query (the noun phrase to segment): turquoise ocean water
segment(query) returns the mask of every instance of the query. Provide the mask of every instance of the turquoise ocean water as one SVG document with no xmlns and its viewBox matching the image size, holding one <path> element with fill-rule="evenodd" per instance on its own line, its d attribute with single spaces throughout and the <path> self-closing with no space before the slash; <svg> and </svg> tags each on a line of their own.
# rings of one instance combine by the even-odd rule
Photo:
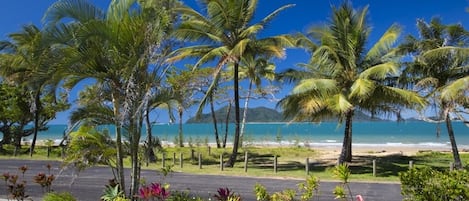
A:
<svg viewBox="0 0 469 201">
<path fill-rule="evenodd" d="M 355 145 L 370 146 L 405 146 L 444 147 L 450 147 L 445 123 L 437 124 L 417 121 L 407 122 L 354 122 L 353 127 L 353 142 Z M 246 124 L 245 133 L 245 143 L 269 145 L 282 144 L 293 144 L 317 146 L 340 146 L 343 138 L 344 127 L 334 122 L 327 122 L 318 124 L 308 123 L 252 123 Z M 190 139 L 193 143 L 204 143 L 207 141 L 212 144 L 215 140 L 214 133 L 214 129 L 212 124 L 183 124 L 183 132 L 186 143 Z M 178 124 L 159 124 L 152 127 L 153 135 L 159 137 L 163 142 L 172 143 L 178 132 Z M 461 122 L 453 122 L 453 126 L 458 146 L 463 149 L 469 149 L 469 128 Z M 51 125 L 47 131 L 39 133 L 38 139 L 61 139 L 63 135 L 66 125 Z M 229 124 L 228 142 L 233 142 L 234 124 Z M 220 125 L 219 130 L 220 136 L 224 135 L 225 127 Z M 105 126 L 111 133 L 114 131 L 112 126 Z M 441 135 L 437 136 L 438 128 Z"/>
</svg>

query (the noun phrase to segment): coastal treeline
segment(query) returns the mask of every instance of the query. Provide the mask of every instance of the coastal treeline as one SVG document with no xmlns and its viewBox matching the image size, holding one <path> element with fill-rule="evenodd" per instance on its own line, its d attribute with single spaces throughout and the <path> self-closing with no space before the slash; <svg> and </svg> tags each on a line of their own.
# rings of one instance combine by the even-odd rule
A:
<svg viewBox="0 0 469 201">
<path fill-rule="evenodd" d="M 284 116 L 293 120 L 317 122 L 332 117 L 345 124 L 344 137 L 339 163 L 352 161 L 352 128 L 354 115 L 360 111 L 372 116 L 390 115 L 400 119 L 402 110 L 424 111 L 430 106 L 438 111 L 431 120 L 445 122 L 451 143 L 456 168 L 462 168 L 451 122 L 455 118 L 462 120 L 469 107 L 468 32 L 459 24 L 444 24 L 437 18 L 427 21 L 416 19 L 419 36 L 407 35 L 402 43 L 397 43 L 403 29 L 397 24 L 390 24 L 386 32 L 376 41 L 370 41 L 371 28 L 368 17 L 368 7 L 357 9 L 348 1 L 331 6 L 332 12 L 321 26 L 313 26 L 303 33 L 264 36 L 260 34 L 274 18 L 282 18 L 282 12 L 296 5 L 287 4 L 260 18 L 254 13 L 263 6 L 255 0 L 200 0 L 200 8 L 193 8 L 178 0 L 128 0 L 112 1 L 105 10 L 84 0 L 59 0 L 50 6 L 44 15 L 42 26 L 26 25 L 0 43 L 0 130 L 3 135 L 0 145 L 0 150 L 5 151 L 4 145 L 11 144 L 21 151 L 22 137 L 33 136 L 29 151 L 33 156 L 38 131 L 47 129 L 47 125 L 59 112 L 71 109 L 70 130 L 80 126 L 114 125 L 115 129 L 112 143 L 115 149 L 115 159 L 110 160 L 116 171 L 115 180 L 125 194 L 134 199 L 139 187 L 141 162 L 146 157 L 150 157 L 157 142 L 151 130 L 152 121 L 150 115 L 156 111 L 167 111 L 171 120 L 181 124 L 187 108 L 197 107 L 197 116 L 207 107 L 212 113 L 215 140 L 219 148 L 227 139 L 218 135 L 216 118 L 214 114 L 215 106 L 227 106 L 227 117 L 234 112 L 235 131 L 232 136 L 233 140 L 232 152 L 225 166 L 232 167 L 236 161 L 248 109 L 241 111 L 241 100 L 245 100 L 243 108 L 248 108 L 249 100 L 262 98 L 275 101 Z M 276 69 L 275 58 L 284 58 L 289 48 L 301 48 L 309 53 L 310 58 L 297 66 L 280 72 Z M 274 98 L 284 83 L 294 84 L 291 92 L 280 100 Z M 129 157 L 131 162 L 132 181 L 125 182 L 123 159 Z M 67 93 L 83 84 L 78 99 L 70 100 Z M 179 146 L 184 146 L 182 125 L 179 131 Z M 141 136 L 145 137 L 145 146 L 141 145 Z M 240 82 L 247 82 L 247 87 L 240 87 Z M 65 131 L 65 141 L 70 139 Z"/>
</svg>

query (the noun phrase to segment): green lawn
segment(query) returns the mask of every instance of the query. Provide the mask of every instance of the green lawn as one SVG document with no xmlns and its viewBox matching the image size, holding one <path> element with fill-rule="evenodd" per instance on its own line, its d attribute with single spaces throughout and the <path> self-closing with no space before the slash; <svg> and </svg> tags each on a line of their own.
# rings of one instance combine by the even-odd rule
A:
<svg viewBox="0 0 469 201">
<path fill-rule="evenodd" d="M 222 153 L 225 162 L 228 158 L 232 148 L 221 149 L 211 148 L 209 154 L 209 148 L 200 146 L 191 148 L 187 147 L 181 148 L 165 147 L 163 150 L 156 153 L 158 158 L 156 163 L 151 163 L 147 166 L 143 161 L 143 169 L 161 169 L 163 166 L 162 157 L 164 152 L 165 158 L 165 166 L 171 166 L 172 171 L 199 174 L 215 174 L 237 176 L 262 177 L 275 177 L 304 179 L 306 175 L 305 165 L 306 163 L 306 158 L 309 158 L 309 173 L 318 177 L 322 180 L 335 180 L 332 171 L 334 163 L 318 160 L 320 153 L 311 149 L 306 148 L 292 147 L 272 148 L 266 147 L 260 148 L 252 147 L 242 148 L 237 158 L 238 160 L 234 168 L 220 168 L 220 156 Z M 399 182 L 398 173 L 409 169 L 409 161 L 413 161 L 413 164 L 418 167 L 425 166 L 430 166 L 439 170 L 449 169 L 449 165 L 452 160 L 452 153 L 428 152 L 420 152 L 414 156 L 395 155 L 379 156 L 355 156 L 352 163 L 349 164 L 352 174 L 351 181 Z M 14 157 L 11 150 L 1 153 L 0 158 L 7 158 L 49 160 L 61 160 L 60 156 L 61 152 L 61 148 L 53 148 L 49 158 L 47 158 L 47 147 L 38 147 L 35 155 L 31 158 L 26 149 L 22 149 L 22 154 Z M 465 153 L 461 153 L 462 162 L 469 161 L 469 154 Z M 244 156 L 247 151 L 248 155 L 247 172 L 244 166 L 245 161 Z M 376 176 L 373 176 L 373 160 L 376 160 Z M 277 156 L 277 172 L 274 171 L 274 156 Z M 181 153 L 183 156 L 183 166 L 181 169 L 180 160 Z M 199 154 L 201 155 L 201 167 L 198 158 Z M 127 159 L 126 164 L 130 167 L 130 163 Z M 195 155 L 192 159 L 192 149 Z"/>
</svg>

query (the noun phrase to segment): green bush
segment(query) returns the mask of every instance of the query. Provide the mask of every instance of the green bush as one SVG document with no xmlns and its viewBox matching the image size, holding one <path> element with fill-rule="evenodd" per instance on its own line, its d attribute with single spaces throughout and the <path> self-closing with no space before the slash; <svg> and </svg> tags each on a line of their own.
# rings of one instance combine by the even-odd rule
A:
<svg viewBox="0 0 469 201">
<path fill-rule="evenodd" d="M 465 170 L 449 171 L 441 172 L 427 167 L 419 169 L 414 168 L 399 174 L 401 182 L 401 192 L 404 197 L 404 200 L 421 201 L 439 201 L 443 200 L 448 201 L 458 201 L 469 200 L 469 173 Z"/>
<path fill-rule="evenodd" d="M 76 198 L 75 198 L 68 192 L 59 193 L 55 192 L 51 192 L 53 193 L 48 193 L 43 197 L 43 201 L 76 201 Z"/>
</svg>

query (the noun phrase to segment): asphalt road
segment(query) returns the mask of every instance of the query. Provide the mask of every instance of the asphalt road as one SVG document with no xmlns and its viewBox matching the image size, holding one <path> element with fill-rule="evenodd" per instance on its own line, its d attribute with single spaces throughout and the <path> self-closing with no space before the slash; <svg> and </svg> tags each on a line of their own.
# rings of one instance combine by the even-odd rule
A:
<svg viewBox="0 0 469 201">
<path fill-rule="evenodd" d="M 47 172 L 46 164 L 52 164 L 51 174 L 58 175 L 51 188 L 57 192 L 71 192 L 78 200 L 85 201 L 94 201 L 99 200 L 105 186 L 112 177 L 112 173 L 109 168 L 101 167 L 95 167 L 87 169 L 80 173 L 78 177 L 74 177 L 71 170 L 64 171 L 59 174 L 60 168 L 60 162 L 21 160 L 0 160 L 0 174 L 5 173 L 15 174 L 19 173 L 17 169 L 25 164 L 28 168 L 24 176 L 27 181 L 26 193 L 33 200 L 40 200 L 43 194 L 42 189 L 38 184 L 32 182 L 32 178 L 39 172 Z M 219 187 L 227 187 L 242 196 L 243 200 L 248 201 L 256 201 L 253 191 L 253 188 L 256 183 L 260 183 L 264 185 L 269 192 L 277 192 L 286 189 L 297 189 L 297 184 L 304 182 L 301 180 L 258 178 L 227 176 L 203 175 L 195 175 L 183 173 L 173 173 L 165 178 L 158 171 L 142 170 L 141 175 L 147 183 L 154 182 L 170 183 L 170 190 L 188 191 L 208 199 L 213 196 Z M 391 183 L 359 183 L 353 182 L 349 185 L 354 195 L 361 194 L 366 201 L 401 201 L 402 197 L 400 194 L 400 185 Z M 335 200 L 332 191 L 338 183 L 332 182 L 321 182 L 320 186 L 319 201 L 330 201 Z M 6 186 L 0 184 L 0 198 L 6 198 L 7 191 Z"/>
</svg>

